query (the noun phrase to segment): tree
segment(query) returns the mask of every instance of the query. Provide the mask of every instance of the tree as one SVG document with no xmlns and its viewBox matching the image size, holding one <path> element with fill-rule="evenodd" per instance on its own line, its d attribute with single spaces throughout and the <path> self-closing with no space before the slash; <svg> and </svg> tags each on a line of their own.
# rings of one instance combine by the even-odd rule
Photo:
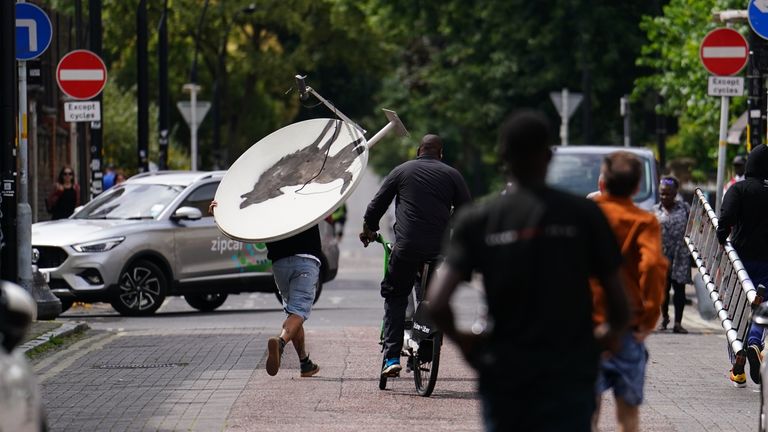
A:
<svg viewBox="0 0 768 432">
<path fill-rule="evenodd" d="M 644 18 L 640 26 L 646 34 L 648 40 L 638 60 L 638 64 L 648 68 L 653 72 L 637 79 L 634 97 L 639 98 L 649 91 L 659 92 L 664 98 L 664 104 L 656 108 L 659 113 L 677 118 L 679 130 L 669 142 L 668 149 L 670 158 L 688 157 L 695 160 L 694 180 L 702 181 L 713 174 L 716 168 L 719 118 L 719 98 L 707 96 L 707 78 L 709 74 L 700 63 L 699 46 L 705 35 L 713 29 L 723 25 L 712 22 L 712 12 L 716 10 L 737 9 L 744 7 L 744 2 L 733 0 L 672 0 L 664 7 L 662 16 Z M 734 98 L 730 111 L 740 113 L 745 105 L 745 98 Z M 746 25 L 736 25 L 734 29 L 746 31 Z"/>
</svg>

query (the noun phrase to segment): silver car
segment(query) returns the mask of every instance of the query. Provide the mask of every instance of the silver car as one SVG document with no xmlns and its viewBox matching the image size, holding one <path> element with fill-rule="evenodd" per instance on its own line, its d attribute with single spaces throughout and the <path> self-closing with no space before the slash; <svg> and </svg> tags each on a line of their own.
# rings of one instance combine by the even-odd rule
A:
<svg viewBox="0 0 768 432">
<path fill-rule="evenodd" d="M 188 304 L 201 311 L 211 311 L 222 305 L 229 294 L 245 292 L 277 292 L 273 279 L 265 245 L 261 243 L 245 243 L 229 239 L 219 231 L 207 209 L 225 172 L 181 172 L 167 171 L 137 175 L 112 188 L 76 211 L 69 219 L 36 223 L 32 228 L 33 261 L 45 276 L 53 293 L 59 297 L 65 311 L 75 301 L 94 302 L 101 301 L 110 302 L 113 308 L 123 315 L 148 315 L 154 313 L 169 295 L 183 295 Z M 331 224 L 321 221 L 320 226 L 323 247 L 321 282 L 334 279 L 338 266 L 338 247 Z M 323 287 L 319 285 L 316 300 Z"/>
<path fill-rule="evenodd" d="M 598 190 L 598 180 L 603 159 L 607 155 L 616 151 L 629 151 L 640 158 L 643 168 L 640 187 L 637 193 L 633 196 L 633 200 L 637 206 L 649 211 L 659 199 L 657 167 L 655 157 L 652 151 L 644 148 L 630 147 L 595 146 L 553 146 L 553 157 L 548 169 L 547 182 L 550 186 L 584 197 L 590 193 Z"/>
</svg>

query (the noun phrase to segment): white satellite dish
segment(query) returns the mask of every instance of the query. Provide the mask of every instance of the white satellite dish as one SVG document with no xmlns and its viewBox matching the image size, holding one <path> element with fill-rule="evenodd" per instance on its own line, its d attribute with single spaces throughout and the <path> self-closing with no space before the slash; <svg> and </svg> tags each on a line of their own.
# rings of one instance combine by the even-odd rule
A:
<svg viewBox="0 0 768 432">
<path fill-rule="evenodd" d="M 395 112 L 385 110 L 389 123 L 368 142 L 364 136 L 365 131 L 341 113 L 312 89 L 304 85 L 302 77 L 296 77 L 303 100 L 310 93 L 328 106 L 340 119 L 323 118 L 304 121 L 281 128 L 256 143 L 238 158 L 222 179 L 215 196 L 217 203 L 214 218 L 220 230 L 231 239 L 247 242 L 265 242 L 283 239 L 303 231 L 329 215 L 349 197 L 360 181 L 367 164 L 369 148 L 392 130 L 406 136 L 407 132 Z"/>
</svg>

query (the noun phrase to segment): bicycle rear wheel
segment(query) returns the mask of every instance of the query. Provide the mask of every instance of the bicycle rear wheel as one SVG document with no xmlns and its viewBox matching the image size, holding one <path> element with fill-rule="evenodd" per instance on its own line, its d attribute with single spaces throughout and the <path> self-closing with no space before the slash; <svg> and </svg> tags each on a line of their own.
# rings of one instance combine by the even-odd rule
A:
<svg viewBox="0 0 768 432">
<path fill-rule="evenodd" d="M 418 394 L 422 396 L 427 397 L 431 395 L 434 389 L 438 375 L 440 355 L 442 342 L 442 333 L 437 333 L 430 339 L 423 340 L 420 344 L 418 352 L 414 354 L 414 366 L 413 370 L 415 386 Z"/>
</svg>

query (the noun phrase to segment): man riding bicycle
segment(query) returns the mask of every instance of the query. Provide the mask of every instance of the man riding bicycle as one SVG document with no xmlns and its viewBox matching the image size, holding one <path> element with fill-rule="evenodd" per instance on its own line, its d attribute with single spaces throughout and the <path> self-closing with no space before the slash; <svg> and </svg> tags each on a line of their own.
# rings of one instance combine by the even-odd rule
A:
<svg viewBox="0 0 768 432">
<path fill-rule="evenodd" d="M 439 255 L 449 219 L 453 211 L 471 200 L 467 185 L 461 174 L 455 169 L 442 162 L 443 145 L 440 136 L 429 134 L 423 137 L 417 153 L 417 158 L 395 167 L 385 179 L 380 189 L 368 206 L 364 218 L 363 231 L 359 237 L 365 246 L 376 239 L 380 220 L 394 198 L 396 206 L 396 222 L 394 226 L 395 242 L 385 277 L 381 284 L 381 294 L 385 301 L 384 330 L 384 364 L 382 375 L 397 376 L 401 370 L 400 360 L 405 328 L 405 317 L 408 301 L 419 268 L 422 263 L 436 259 Z"/>
</svg>

